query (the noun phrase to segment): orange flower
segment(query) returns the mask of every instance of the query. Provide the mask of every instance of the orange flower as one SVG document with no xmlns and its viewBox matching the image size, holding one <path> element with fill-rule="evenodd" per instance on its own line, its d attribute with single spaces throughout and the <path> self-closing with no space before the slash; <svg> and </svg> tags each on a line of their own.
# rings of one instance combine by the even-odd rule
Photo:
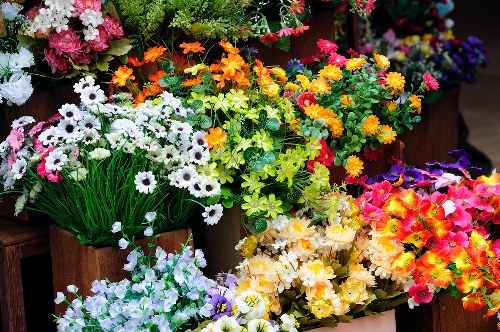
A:
<svg viewBox="0 0 500 332">
<path fill-rule="evenodd" d="M 401 238 L 401 242 L 414 245 L 418 248 L 422 248 L 425 244 L 428 239 L 431 235 L 430 231 L 425 230 L 422 230 L 410 233 L 409 234 L 409 235 L 402 239 Z"/>
<path fill-rule="evenodd" d="M 431 267 L 426 270 L 422 273 L 424 274 L 423 278 L 427 283 L 431 283 L 438 287 L 445 288 L 449 286 L 454 277 L 452 270 L 435 267 Z"/>
<path fill-rule="evenodd" d="M 444 219 L 428 218 L 425 222 L 426 226 L 428 226 L 431 231 L 434 235 L 440 239 L 444 239 L 447 238 L 451 231 L 453 227 L 453 223 L 451 221 Z"/>
<path fill-rule="evenodd" d="M 191 53 L 189 52 L 196 53 L 202 52 L 206 49 L 198 42 L 188 43 L 183 42 L 179 47 L 183 49 L 183 53 L 186 54 Z"/>
<path fill-rule="evenodd" d="M 142 103 L 146 100 L 146 96 L 141 92 L 137 94 L 134 99 L 134 105 L 135 107 Z"/>
<path fill-rule="evenodd" d="M 202 81 L 201 76 L 200 78 L 199 76 L 192 79 L 187 79 L 181 84 L 185 87 L 188 87 L 200 84 Z"/>
<path fill-rule="evenodd" d="M 458 290 L 465 294 L 471 292 L 472 290 L 480 288 L 484 284 L 483 276 L 482 272 L 475 268 L 471 268 L 466 270 L 456 281 L 456 285 Z"/>
<path fill-rule="evenodd" d="M 403 191 L 400 196 L 404 206 L 408 209 L 415 209 L 418 205 L 420 201 L 420 197 L 413 189 L 409 189 Z"/>
<path fill-rule="evenodd" d="M 235 47 L 229 42 L 222 41 L 218 43 L 220 44 L 218 45 L 222 46 L 227 53 L 234 54 L 239 53 L 239 49 Z"/>
<path fill-rule="evenodd" d="M 380 122 L 378 117 L 374 115 L 370 115 L 365 119 L 361 128 L 361 130 L 364 134 L 368 136 L 373 135 L 378 133 L 379 129 Z"/>
<path fill-rule="evenodd" d="M 377 231 L 383 235 L 391 239 L 400 239 L 405 237 L 407 233 L 404 229 L 401 223 L 398 219 L 393 218 L 389 219 L 385 218 L 381 218 L 380 222 L 377 222 L 376 225 Z"/>
<path fill-rule="evenodd" d="M 464 271 L 474 266 L 471 258 L 465 249 L 461 247 L 456 247 L 451 253 L 450 257 L 451 259 L 455 264 L 457 268 L 458 269 Z"/>
<path fill-rule="evenodd" d="M 227 134 L 219 127 L 215 128 L 210 128 L 209 130 L 209 134 L 205 136 L 206 141 L 207 140 L 209 149 L 210 148 L 215 147 L 224 147 L 227 138 Z"/>
<path fill-rule="evenodd" d="M 361 175 L 364 168 L 362 160 L 356 156 L 350 156 L 347 160 L 345 166 L 345 168 L 349 176 L 353 177 L 357 177 Z"/>
<path fill-rule="evenodd" d="M 135 78 L 133 74 L 133 70 L 125 65 L 119 67 L 117 71 L 115 71 L 114 75 L 112 78 L 112 82 L 117 86 L 125 86 L 128 79 L 129 80 L 134 80 Z"/>
<path fill-rule="evenodd" d="M 394 260 L 391 265 L 392 268 L 397 272 L 401 274 L 406 274 L 410 273 L 414 270 L 416 266 L 415 261 L 415 254 L 412 252 L 401 252 Z"/>
<path fill-rule="evenodd" d="M 159 82 L 162 77 L 166 75 L 166 73 L 165 72 L 160 70 L 160 71 L 155 72 L 148 75 L 148 80 L 149 80 L 154 83 L 152 84 L 155 85 L 159 86 Z"/>
<path fill-rule="evenodd" d="M 228 54 L 228 58 L 222 58 L 221 62 L 223 65 L 221 69 L 222 69 L 223 73 L 227 73 L 231 76 L 235 75 L 237 71 L 242 69 L 242 67 L 245 63 L 244 59 L 238 54 Z"/>
<path fill-rule="evenodd" d="M 394 196 L 390 196 L 386 201 L 382 209 L 384 212 L 392 216 L 394 216 L 402 220 L 406 218 L 407 216 L 407 210 L 404 206 L 403 202 L 399 199 L 399 197 Z"/>
<path fill-rule="evenodd" d="M 152 62 L 156 61 L 156 59 L 163 55 L 166 50 L 166 48 L 162 46 L 158 46 L 156 47 L 152 47 L 148 48 L 146 52 L 144 54 L 144 58 L 143 62 L 145 63 Z"/>
<path fill-rule="evenodd" d="M 133 66 L 138 67 L 142 66 L 143 62 L 138 60 L 138 58 L 136 57 L 129 57 L 128 60 L 128 62 L 132 64 Z"/>
<path fill-rule="evenodd" d="M 431 251 L 427 251 L 424 255 L 419 258 L 419 261 L 423 263 L 425 267 L 430 267 L 445 268 L 447 267 L 450 261 L 450 259 L 448 253 L 444 251 L 432 250 Z"/>
<path fill-rule="evenodd" d="M 462 299 L 464 309 L 468 311 L 474 311 L 482 308 L 487 305 L 486 304 L 482 294 L 478 292 L 477 292 L 470 294 Z"/>
</svg>

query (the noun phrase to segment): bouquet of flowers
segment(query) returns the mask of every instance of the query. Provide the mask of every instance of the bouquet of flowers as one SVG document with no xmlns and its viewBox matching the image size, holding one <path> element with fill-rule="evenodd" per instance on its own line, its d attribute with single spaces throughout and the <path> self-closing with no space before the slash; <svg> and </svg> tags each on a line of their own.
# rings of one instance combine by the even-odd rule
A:
<svg viewBox="0 0 500 332">
<path fill-rule="evenodd" d="M 488 311 L 484 318 L 496 315 L 500 308 L 499 268 L 500 240 L 489 239 L 489 226 L 500 224 L 500 177 L 496 172 L 489 176 L 484 175 L 474 178 L 465 170 L 471 167 L 467 157 L 462 150 L 451 153 L 459 159 L 456 163 L 428 163 L 428 168 L 424 170 L 413 167 L 406 168 L 400 165 L 393 166 L 388 174 L 383 174 L 365 182 L 365 189 L 358 202 L 366 221 L 371 222 L 378 236 L 404 244 L 405 266 L 411 277 L 405 287 L 410 297 L 408 302 L 411 307 L 430 302 L 434 297 L 444 293 L 462 297 L 463 306 L 467 310 L 475 310 L 487 307 Z"/>
<path fill-rule="evenodd" d="M 22 117 L 12 123 L 12 131 L 5 141 L 0 144 L 0 175 L 4 189 L 21 193 L 15 207 L 17 212 L 21 211 L 29 200 L 37 209 L 48 214 L 59 226 L 73 232 L 83 244 L 103 245 L 114 243 L 111 225 L 118 220 L 122 222 L 124 230 L 131 235 L 141 234 L 145 227 L 137 218 L 152 210 L 158 211 L 160 231 L 182 227 L 193 208 L 195 198 L 206 198 L 221 195 L 220 183 L 214 174 L 203 170 L 212 164 L 206 133 L 199 126 L 189 124 L 187 119 L 197 119 L 198 111 L 183 105 L 182 101 L 167 92 L 156 98 L 135 108 L 125 95 L 110 97 L 114 102 L 108 103 L 104 93 L 91 77 L 85 77 L 75 84 L 75 91 L 80 94 L 82 105 L 65 104 L 49 120 L 36 123 L 32 117 Z M 207 223 L 216 223 L 222 214 L 222 206 L 207 206 L 205 213 Z"/>
<path fill-rule="evenodd" d="M 284 87 L 286 96 L 293 100 L 302 113 L 296 130 L 307 136 L 325 139 L 335 154 L 333 158 L 335 165 L 343 165 L 350 176 L 358 176 L 362 174 L 363 164 L 360 158 L 354 155 L 363 150 L 370 155 L 382 145 L 391 143 L 406 128 L 413 129 L 412 123 L 420 121 L 421 102 L 420 95 L 424 91 L 437 89 L 437 83 L 428 72 L 423 76 L 424 80 L 415 93 L 405 92 L 405 77 L 398 72 L 388 70 L 391 63 L 387 57 L 377 54 L 370 58 L 353 53 L 353 57 L 349 59 L 337 53 L 338 46 L 331 41 L 320 39 L 317 43 L 321 53 L 299 61 L 295 59 L 291 60 L 287 68 L 287 76 L 291 81 Z"/>
<path fill-rule="evenodd" d="M 43 54 L 43 59 L 48 65 L 52 73 L 67 77 L 72 77 L 78 75 L 84 76 L 89 75 L 95 77 L 97 71 L 106 72 L 109 68 L 109 61 L 124 55 L 132 48 L 130 40 L 124 39 L 124 33 L 121 25 L 116 16 L 107 11 L 106 4 L 99 0 L 85 1 L 81 0 L 60 0 L 58 1 L 44 1 L 43 5 L 30 8 L 26 14 L 30 22 L 29 30 L 25 36 L 19 36 L 23 43 L 30 45 L 36 54 Z"/>
<path fill-rule="evenodd" d="M 31 75 L 25 72 L 26 69 L 34 65 L 34 55 L 25 47 L 20 45 L 16 37 L 27 27 L 27 18 L 21 14 L 22 7 L 16 3 L 2 2 L 0 12 L 1 26 L 4 30 L 2 35 L 0 31 L 0 104 L 5 101 L 8 105 L 21 105 L 25 103 L 33 93 L 33 89 L 31 81 Z"/>
<path fill-rule="evenodd" d="M 94 281 L 91 290 L 96 294 L 85 299 L 77 295 L 78 289 L 73 285 L 69 285 L 67 289 L 71 297 L 77 296 L 73 301 L 61 292 L 57 293 L 56 303 L 68 302 L 68 308 L 65 314 L 57 319 L 58 331 L 95 331 L 108 332 L 121 330 L 134 331 L 160 331 L 164 332 L 185 331 L 239 331 L 243 326 L 249 331 L 297 332 L 294 316 L 284 315 L 280 318 L 281 323 L 264 319 L 267 315 L 267 305 L 264 297 L 258 293 L 250 291 L 239 293 L 235 291 L 235 276 L 227 274 L 221 275 L 215 281 L 204 277 L 200 269 L 207 265 L 202 252 L 195 249 L 194 256 L 190 247 L 184 246 L 179 254 L 167 254 L 160 246 L 155 249 L 150 243 L 148 255 L 144 254 L 140 247 L 134 247 L 128 256 L 124 269 L 131 272 L 131 278 L 116 282 L 110 282 L 106 280 Z M 121 248 L 125 249 L 133 242 L 125 235 L 120 241 Z M 120 225 L 115 225 L 115 232 L 120 231 Z"/>
<path fill-rule="evenodd" d="M 270 227 L 266 232 L 243 239 L 237 247 L 245 258 L 237 268 L 237 290 L 241 292 L 251 290 L 265 295 L 270 302 L 271 318 L 284 313 L 296 317 L 302 328 L 311 328 L 317 326 L 334 326 L 339 322 L 344 322 L 357 317 L 387 310 L 408 300 L 403 288 L 412 275 L 406 265 L 407 255 L 402 244 L 396 241 L 377 234 L 361 213 L 355 198 L 343 192 L 332 192 L 324 196 L 324 204 L 322 209 L 299 211 L 291 215 L 282 215 L 270 220 Z"/>
<path fill-rule="evenodd" d="M 306 170 L 306 163 L 320 156 L 327 158 L 331 150 L 317 137 L 307 137 L 296 129 L 299 122 L 299 111 L 293 107 L 292 102 L 280 93 L 287 80 L 285 71 L 279 67 L 268 69 L 258 60 L 248 62 L 241 56 L 245 54 L 228 42 L 220 42 L 223 52 L 220 58 L 212 62 L 197 59 L 198 55 L 203 55 L 204 49 L 199 42 L 180 44 L 187 58 L 181 68 L 168 59 L 160 64 L 161 71 L 150 74 L 150 80 L 141 88 L 140 82 L 136 82 L 133 68 L 123 67 L 115 73 L 115 78 L 123 77 L 125 81 L 115 84 L 115 89 L 125 85 L 139 100 L 154 93 L 155 87 L 165 87 L 176 96 L 182 98 L 187 105 L 199 110 L 201 123 L 209 131 L 206 136 L 211 157 L 203 172 L 218 179 L 222 184 L 219 199 L 225 207 L 240 206 L 250 218 L 253 230 L 264 230 L 266 226 L 264 216 L 276 216 L 297 205 L 312 204 L 321 192 L 329 188 L 329 170 L 320 163 L 309 166 L 316 172 L 312 173 Z M 135 58 L 128 60 L 133 66 L 140 65 Z M 216 203 L 215 199 L 209 201 L 210 205 Z"/>
</svg>

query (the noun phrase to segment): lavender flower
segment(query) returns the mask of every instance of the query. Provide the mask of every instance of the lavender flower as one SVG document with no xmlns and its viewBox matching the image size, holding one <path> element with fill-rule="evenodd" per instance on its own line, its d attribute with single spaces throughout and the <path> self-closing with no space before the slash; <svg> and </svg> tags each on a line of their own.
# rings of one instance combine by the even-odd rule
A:
<svg viewBox="0 0 500 332">
<path fill-rule="evenodd" d="M 212 308 L 210 312 L 210 315 L 215 321 L 223 316 L 231 316 L 232 306 L 228 299 L 223 296 L 216 294 L 214 294 L 211 298 L 209 302 L 212 306 Z"/>
</svg>

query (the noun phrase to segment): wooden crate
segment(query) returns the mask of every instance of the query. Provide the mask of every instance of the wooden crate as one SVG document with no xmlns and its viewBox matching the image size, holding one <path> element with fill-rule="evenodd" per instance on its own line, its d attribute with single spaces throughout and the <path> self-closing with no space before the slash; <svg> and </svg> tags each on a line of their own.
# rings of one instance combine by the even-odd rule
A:
<svg viewBox="0 0 500 332">
<path fill-rule="evenodd" d="M 61 291 L 67 295 L 66 287 L 73 284 L 79 288 L 79 294 L 84 296 L 93 295 L 90 290 L 92 281 L 108 279 L 113 282 L 121 281 L 126 278 L 130 278 L 130 273 L 122 269 L 131 250 L 130 247 L 124 250 L 112 247 L 106 247 L 98 248 L 81 244 L 77 238 L 69 232 L 54 225 L 50 226 L 50 242 L 52 262 L 54 294 Z M 182 249 L 182 244 L 186 243 L 191 233 L 191 229 L 181 229 L 179 230 L 162 233 L 159 238 L 155 239 L 154 244 L 161 247 L 167 252 L 178 252 Z M 143 250 L 147 249 L 149 241 L 148 237 L 137 241 L 136 244 L 141 246 Z M 56 315 L 61 315 L 66 311 L 67 304 L 56 305 Z"/>
</svg>

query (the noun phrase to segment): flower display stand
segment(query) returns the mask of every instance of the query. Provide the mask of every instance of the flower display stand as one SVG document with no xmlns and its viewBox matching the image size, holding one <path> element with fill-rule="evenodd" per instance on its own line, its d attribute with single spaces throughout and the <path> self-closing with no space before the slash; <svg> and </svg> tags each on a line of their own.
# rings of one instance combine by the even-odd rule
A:
<svg viewBox="0 0 500 332">
<path fill-rule="evenodd" d="M 50 226 L 50 242 L 52 262 L 54 294 L 60 291 L 65 293 L 67 285 L 76 285 L 79 289 L 79 294 L 87 296 L 92 294 L 90 290 L 93 281 L 107 279 L 113 282 L 119 281 L 130 277 L 130 272 L 123 270 L 123 266 L 127 261 L 127 257 L 130 252 L 130 247 L 124 250 L 112 247 L 106 247 L 98 248 L 81 244 L 78 239 L 69 232 L 54 225 Z M 154 245 L 162 247 L 167 252 L 178 252 L 182 249 L 182 244 L 186 243 L 191 233 L 191 229 L 181 229 L 162 233 L 158 238 L 154 240 Z M 145 251 L 148 247 L 149 239 L 146 238 L 136 241 L 136 244 L 141 246 Z M 56 306 L 56 315 L 60 315 L 64 313 L 66 306 L 64 303 Z"/>
<path fill-rule="evenodd" d="M 423 121 L 415 124 L 414 129 L 403 134 L 400 138 L 405 144 L 404 160 L 407 164 L 424 167 L 426 162 L 439 161 L 455 161 L 446 154 L 457 148 L 459 115 L 459 106 L 460 88 L 457 87 L 444 92 L 438 101 L 429 105 L 424 105 L 421 116 Z"/>
<path fill-rule="evenodd" d="M 355 319 L 348 323 L 341 323 L 336 327 L 333 328 L 329 327 L 325 327 L 309 330 L 311 332 L 379 332 L 396 332 L 396 324 L 395 311 L 394 309 L 383 313 L 383 314 L 364 317 Z"/>
</svg>

